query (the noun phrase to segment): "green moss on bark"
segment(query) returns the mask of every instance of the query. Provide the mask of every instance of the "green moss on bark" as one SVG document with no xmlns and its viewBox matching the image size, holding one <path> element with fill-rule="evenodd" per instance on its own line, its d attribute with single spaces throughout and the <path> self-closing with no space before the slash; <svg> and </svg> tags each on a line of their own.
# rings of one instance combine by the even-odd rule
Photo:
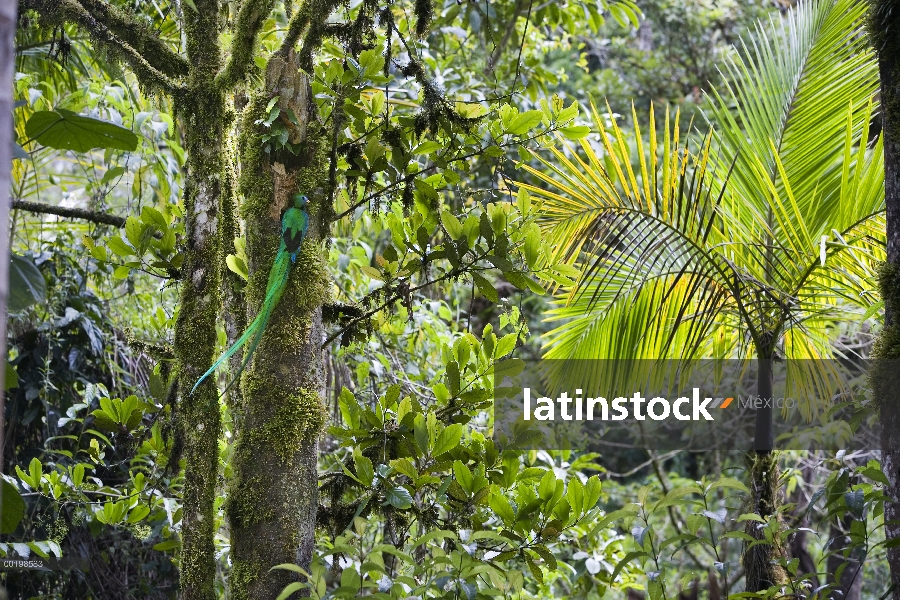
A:
<svg viewBox="0 0 900 600">
<path fill-rule="evenodd" d="M 270 402 L 273 408 L 271 417 L 260 427 L 247 432 L 243 442 L 257 451 L 272 452 L 287 463 L 299 449 L 303 442 L 316 439 L 323 430 L 326 419 L 326 412 L 318 392 L 314 390 L 294 390 L 281 386 L 270 380 L 251 375 L 244 381 L 244 390 L 250 397 L 265 398 Z"/>
<path fill-rule="evenodd" d="M 780 482 L 780 472 L 778 464 L 778 454 L 774 452 L 762 454 L 755 453 L 749 456 L 750 481 L 752 486 L 750 511 L 768 519 L 775 519 L 777 523 L 775 536 L 771 543 L 763 543 L 745 549 L 742 559 L 746 574 L 746 589 L 753 592 L 764 590 L 774 585 L 782 585 L 788 582 L 787 572 L 779 563 L 786 556 L 783 542 L 780 538 L 783 531 L 777 509 L 779 504 Z M 765 539 L 764 533 L 757 522 L 751 520 L 746 522 L 745 533 L 756 539 Z"/>
<path fill-rule="evenodd" d="M 886 262 L 879 265 L 878 278 L 880 292 L 886 306 L 896 309 L 900 308 L 900 269 L 895 265 Z M 900 358 L 900 327 L 894 318 L 894 322 L 884 327 L 873 348 L 873 356 L 880 359 L 895 359 Z"/>
<path fill-rule="evenodd" d="M 243 561 L 233 561 L 233 562 L 228 582 L 231 600 L 243 600 L 251 598 L 249 591 L 249 585 L 258 578 L 261 567 L 258 563 Z"/>
<path fill-rule="evenodd" d="M 240 215 L 246 219 L 247 215 L 265 213 L 272 204 L 273 184 L 271 175 L 266 171 L 266 156 L 259 126 L 256 122 L 267 117 L 265 108 L 269 100 L 269 96 L 257 90 L 250 98 L 242 114 L 238 145 L 242 169 L 237 189 L 242 198 L 240 209 Z"/>
</svg>

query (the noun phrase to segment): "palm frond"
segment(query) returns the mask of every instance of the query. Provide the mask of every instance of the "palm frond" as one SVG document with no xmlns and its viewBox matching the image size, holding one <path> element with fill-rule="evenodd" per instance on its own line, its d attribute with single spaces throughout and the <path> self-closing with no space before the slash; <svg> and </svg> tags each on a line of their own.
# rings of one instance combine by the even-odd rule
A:
<svg viewBox="0 0 900 600">
<path fill-rule="evenodd" d="M 845 147 L 847 107 L 851 107 L 851 138 L 855 144 L 862 140 L 871 114 L 868 106 L 878 87 L 877 66 L 863 30 L 867 5 L 859 0 L 814 1 L 806 0 L 779 20 L 772 19 L 765 29 L 761 23 L 753 36 L 741 40 L 735 56 L 725 62 L 723 72 L 726 83 L 711 93 L 709 119 L 716 127 L 717 139 L 724 155 L 736 157 L 737 164 L 729 183 L 731 190 L 746 203 L 755 203 L 760 211 L 767 212 L 769 207 L 766 191 L 774 185 L 780 197 L 785 198 L 785 176 L 789 177 L 797 213 L 809 217 L 820 212 L 820 204 L 829 200 L 839 184 L 842 173 L 839 148 Z"/>
</svg>

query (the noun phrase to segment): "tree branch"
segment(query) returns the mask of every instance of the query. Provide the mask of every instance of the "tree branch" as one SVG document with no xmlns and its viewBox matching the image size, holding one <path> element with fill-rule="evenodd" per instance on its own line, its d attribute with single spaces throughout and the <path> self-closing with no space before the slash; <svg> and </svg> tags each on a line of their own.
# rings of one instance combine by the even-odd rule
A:
<svg viewBox="0 0 900 600">
<path fill-rule="evenodd" d="M 53 215 L 66 218 L 80 219 L 95 223 L 109 225 L 120 228 L 124 227 L 126 222 L 125 218 L 112 215 L 98 211 L 74 208 L 62 207 L 43 203 L 20 200 L 13 200 L 12 207 L 15 210 L 22 210 L 33 213 Z"/>
<path fill-rule="evenodd" d="M 282 44 L 275 54 L 285 57 L 296 43 L 303 31 L 310 22 L 310 4 L 315 0 L 306 0 L 300 7 L 290 20 L 287 31 L 283 40 Z"/>
<path fill-rule="evenodd" d="M 294 46 L 302 34 L 307 31 L 303 46 L 305 52 L 310 53 L 316 49 L 316 44 L 320 44 L 323 37 L 322 32 L 325 22 L 334 10 L 341 4 L 340 0 L 305 0 L 302 5 L 290 21 L 287 32 L 280 47 L 275 54 L 285 56 Z M 301 59 L 305 56 L 301 53 Z"/>
<path fill-rule="evenodd" d="M 247 0 L 243 4 L 238 15 L 234 28 L 234 34 L 228 62 L 221 72 L 216 76 L 215 83 L 219 89 L 229 89 L 239 82 L 246 75 L 248 67 L 251 63 L 259 32 L 274 5 L 274 0 Z"/>
<path fill-rule="evenodd" d="M 155 68 L 167 76 L 172 77 L 184 76 L 188 75 L 190 65 L 186 58 L 170 48 L 166 42 L 158 38 L 153 28 L 144 25 L 119 9 L 101 0 L 80 0 L 81 5 L 96 19 L 107 27 L 117 36 L 125 40 Z"/>
<path fill-rule="evenodd" d="M 92 37 L 102 43 L 109 52 L 120 57 L 133 71 L 141 83 L 150 87 L 160 88 L 173 94 L 183 88 L 166 74 L 159 70 L 131 45 L 115 33 L 82 5 L 78 0 L 21 0 L 20 9 L 25 10 L 35 10 L 44 18 L 54 22 L 71 22 L 88 31 Z M 88 3 L 100 6 L 99 12 L 102 19 L 105 8 L 109 9 L 108 16 L 121 28 L 123 33 L 128 33 L 126 17 L 120 12 L 97 0 L 84 0 Z M 179 56 L 170 50 L 159 40 L 154 44 L 149 42 L 149 35 L 138 39 L 149 54 L 155 53 L 160 46 L 173 56 Z M 114 12 L 122 21 L 115 21 L 112 17 Z M 131 23 L 136 30 L 141 28 L 135 23 Z M 160 58 L 156 57 L 155 62 L 159 62 Z"/>
</svg>

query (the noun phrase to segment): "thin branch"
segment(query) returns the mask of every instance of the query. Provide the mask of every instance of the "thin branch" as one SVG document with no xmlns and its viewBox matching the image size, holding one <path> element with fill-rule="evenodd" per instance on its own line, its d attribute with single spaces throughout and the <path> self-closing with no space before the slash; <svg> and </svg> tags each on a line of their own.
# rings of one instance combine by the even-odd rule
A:
<svg viewBox="0 0 900 600">
<path fill-rule="evenodd" d="M 71 22 L 87 30 L 93 38 L 99 41 L 113 54 L 117 55 L 131 68 L 143 85 L 160 88 L 171 93 L 179 91 L 182 87 L 148 61 L 144 56 L 87 10 L 76 0 L 21 0 L 20 7 L 24 10 L 34 10 L 51 21 L 66 21 Z M 84 0 L 98 5 L 108 7 L 105 3 L 94 0 Z"/>
<path fill-rule="evenodd" d="M 215 83 L 219 89 L 228 89 L 234 86 L 245 76 L 253 58 L 259 32 L 263 24 L 273 8 L 274 0 L 247 0 L 242 5 L 234 27 L 234 35 L 230 50 L 230 57 L 224 69 L 216 76 Z"/>
<path fill-rule="evenodd" d="M 512 88 L 514 93 L 519 79 L 521 66 L 521 60 L 524 47 L 527 37 L 527 32 L 533 7 L 533 0 L 530 0 L 527 13 L 521 41 L 519 46 L 516 64 L 516 70 Z"/>
<path fill-rule="evenodd" d="M 494 49 L 489 58 L 489 67 L 493 70 L 515 30 L 518 19 L 524 9 L 524 0 L 517 0 L 514 9 L 512 18 L 508 22 L 505 32 L 499 43 Z"/>
<path fill-rule="evenodd" d="M 13 200 L 12 205 L 12 209 L 17 210 L 22 210 L 33 213 L 54 215 L 60 217 L 84 220 L 95 223 L 113 226 L 120 228 L 125 227 L 126 219 L 98 211 L 57 206 L 38 202 L 33 202 L 21 200 Z"/>
<path fill-rule="evenodd" d="M 664 495 L 668 494 L 670 488 L 666 477 L 662 470 L 659 457 L 652 451 L 647 451 L 655 474 L 660 483 L 660 488 Z M 678 535 L 683 535 L 683 531 L 681 527 L 681 521 L 674 506 L 670 505 L 667 508 L 673 527 Z M 703 566 L 709 563 L 701 560 L 691 550 L 687 545 L 681 546 L 686 554 L 699 566 Z M 710 552 L 708 548 L 702 546 L 707 553 Z"/>
<path fill-rule="evenodd" d="M 447 164 L 463 161 L 482 155 L 492 146 L 503 149 L 518 146 L 522 146 L 542 136 L 552 133 L 557 130 L 560 125 L 554 125 L 553 127 L 522 140 L 506 142 L 501 144 L 490 144 L 475 151 L 451 158 L 442 158 L 447 162 L 441 166 L 434 163 L 417 172 L 408 174 L 387 185 L 381 189 L 370 193 L 354 203 L 347 209 L 334 217 L 331 221 L 336 221 L 352 213 L 358 208 L 373 199 L 390 192 L 399 186 L 415 179 L 416 177 L 440 168 L 446 168 Z"/>
</svg>

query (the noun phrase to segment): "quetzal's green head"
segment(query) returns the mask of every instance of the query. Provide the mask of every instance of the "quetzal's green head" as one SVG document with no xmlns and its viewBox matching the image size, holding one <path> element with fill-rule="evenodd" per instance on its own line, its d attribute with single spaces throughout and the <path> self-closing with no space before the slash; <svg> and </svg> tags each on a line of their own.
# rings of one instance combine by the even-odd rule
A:
<svg viewBox="0 0 900 600">
<path fill-rule="evenodd" d="M 301 194 L 297 194 L 293 196 L 294 206 L 299 209 L 305 209 L 309 201 L 307 196 Z"/>
</svg>

